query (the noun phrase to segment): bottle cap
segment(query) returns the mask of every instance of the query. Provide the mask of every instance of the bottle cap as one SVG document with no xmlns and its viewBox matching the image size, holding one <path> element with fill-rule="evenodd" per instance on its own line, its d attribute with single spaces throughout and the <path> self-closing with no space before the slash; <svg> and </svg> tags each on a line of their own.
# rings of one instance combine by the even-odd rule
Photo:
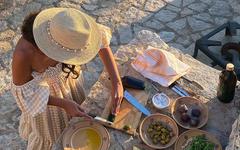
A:
<svg viewBox="0 0 240 150">
<path fill-rule="evenodd" d="M 234 65 L 232 63 L 228 63 L 226 66 L 226 70 L 231 71 L 235 70 L 234 69 Z"/>
</svg>

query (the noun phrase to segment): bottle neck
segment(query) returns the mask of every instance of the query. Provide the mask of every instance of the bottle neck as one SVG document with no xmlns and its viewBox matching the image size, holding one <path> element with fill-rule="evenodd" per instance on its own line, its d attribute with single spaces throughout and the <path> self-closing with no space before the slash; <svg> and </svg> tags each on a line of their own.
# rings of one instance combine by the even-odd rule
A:
<svg viewBox="0 0 240 150">
<path fill-rule="evenodd" d="M 228 72 L 233 72 L 233 70 L 225 70 Z"/>
<path fill-rule="evenodd" d="M 227 71 L 231 72 L 235 71 L 232 69 L 226 69 Z"/>
<path fill-rule="evenodd" d="M 226 78 L 229 79 L 235 78 L 236 75 L 234 71 L 232 70 L 225 70 L 222 75 Z"/>
</svg>

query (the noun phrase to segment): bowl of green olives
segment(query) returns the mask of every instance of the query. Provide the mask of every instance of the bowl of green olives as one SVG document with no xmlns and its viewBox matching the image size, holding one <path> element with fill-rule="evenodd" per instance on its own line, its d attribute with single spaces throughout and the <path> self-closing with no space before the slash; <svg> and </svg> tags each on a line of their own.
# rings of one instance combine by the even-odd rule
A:
<svg viewBox="0 0 240 150">
<path fill-rule="evenodd" d="M 140 132 L 140 136 L 143 142 L 150 147 L 154 149 L 165 149 L 169 147 L 174 144 L 178 137 L 178 127 L 174 120 L 171 118 L 169 116 L 157 113 L 158 114 L 153 114 L 147 117 L 141 122 L 139 130 Z"/>
</svg>

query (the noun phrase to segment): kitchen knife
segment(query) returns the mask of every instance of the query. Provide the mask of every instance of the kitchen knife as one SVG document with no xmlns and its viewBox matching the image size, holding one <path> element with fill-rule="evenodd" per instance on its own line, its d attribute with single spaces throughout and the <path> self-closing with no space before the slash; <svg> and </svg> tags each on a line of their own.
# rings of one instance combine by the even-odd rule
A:
<svg viewBox="0 0 240 150">
<path fill-rule="evenodd" d="M 133 96 L 126 90 L 124 92 L 124 98 L 131 104 L 140 111 L 147 116 L 148 116 L 152 113 L 140 103 L 139 103 L 137 99 Z"/>
<path fill-rule="evenodd" d="M 88 115 L 92 117 L 94 120 L 94 121 L 98 122 L 103 125 L 107 125 L 110 126 L 114 123 L 103 118 L 90 113 Z"/>
<path fill-rule="evenodd" d="M 179 95 L 183 97 L 186 96 L 190 96 L 186 91 L 175 83 L 173 83 L 168 87 L 171 89 Z"/>
<path fill-rule="evenodd" d="M 174 92 L 183 97 L 186 96 L 181 92 L 174 86 L 173 86 L 171 87 L 170 87 Z"/>
<path fill-rule="evenodd" d="M 190 96 L 185 90 L 176 84 L 173 86 L 186 96 Z"/>
</svg>

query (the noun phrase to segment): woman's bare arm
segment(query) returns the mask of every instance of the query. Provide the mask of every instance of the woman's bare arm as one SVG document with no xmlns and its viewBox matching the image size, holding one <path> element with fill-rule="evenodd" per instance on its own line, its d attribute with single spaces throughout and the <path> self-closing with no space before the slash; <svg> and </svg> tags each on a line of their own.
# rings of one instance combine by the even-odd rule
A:
<svg viewBox="0 0 240 150">
<path fill-rule="evenodd" d="M 117 114 L 119 112 L 121 101 L 123 97 L 123 89 L 121 79 L 118 70 L 116 62 L 115 62 L 113 54 L 110 47 L 106 48 L 104 48 L 99 51 L 99 53 L 98 53 L 101 59 L 109 74 L 111 80 L 112 88 L 112 97 L 113 103 L 112 114 Z"/>
</svg>

